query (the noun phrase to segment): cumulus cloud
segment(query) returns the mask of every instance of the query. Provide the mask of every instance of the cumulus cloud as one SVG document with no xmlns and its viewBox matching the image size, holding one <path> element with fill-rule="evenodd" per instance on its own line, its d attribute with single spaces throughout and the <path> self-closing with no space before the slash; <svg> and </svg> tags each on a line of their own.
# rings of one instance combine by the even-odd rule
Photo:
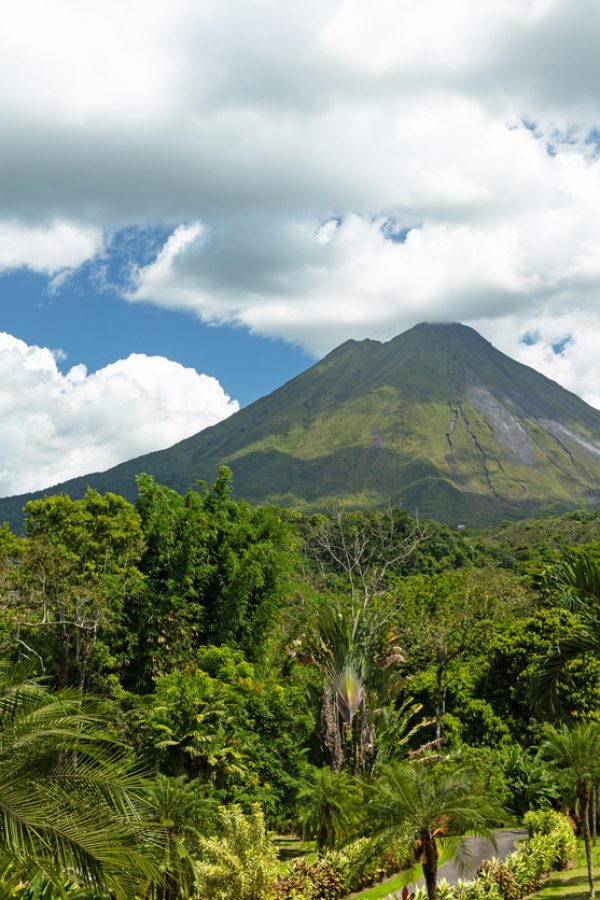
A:
<svg viewBox="0 0 600 900">
<path fill-rule="evenodd" d="M 238 403 L 227 396 L 217 380 L 162 357 L 133 354 L 90 374 L 83 365 L 75 365 L 64 375 L 57 367 L 57 353 L 45 348 L 29 345 L 7 333 L 0 333 L 0 444 L 2 448 L 0 467 L 0 496 L 35 490 L 83 474 L 108 468 L 122 461 L 152 450 L 162 449 L 227 417 L 238 409 Z"/>
<path fill-rule="evenodd" d="M 600 355 L 598 351 L 598 335 L 600 331 L 600 314 L 579 310 L 568 312 L 558 309 L 539 317 L 530 331 L 522 333 L 522 322 L 518 317 L 510 316 L 494 324 L 494 343 L 499 349 L 521 362 L 532 367 L 579 396 L 592 406 L 600 410 Z M 481 331 L 485 331 L 485 324 L 475 322 Z"/>
<path fill-rule="evenodd" d="M 548 322 L 548 348 L 560 337 L 557 317 L 568 314 L 573 335 L 598 326 L 597 297 L 600 284 L 600 181 L 599 6 L 596 0 L 419 0 L 306 0 L 302 4 L 265 0 L 176 0 L 169 4 L 145 0 L 94 0 L 78 6 L 70 0 L 10 2 L 0 40 L 0 110 L 2 114 L 2 207 L 7 218 L 38 229 L 49 214 L 83 232 L 158 221 L 172 233 L 154 261 L 133 271 L 126 298 L 189 311 L 208 322 L 242 324 L 253 331 L 297 342 L 318 355 L 348 337 L 387 338 L 422 319 L 476 322 L 489 338 L 541 362 L 541 343 L 528 350 L 518 339 L 542 320 Z M 574 384 L 584 371 L 585 340 L 576 336 L 563 355 L 554 353 L 546 364 Z M 94 254 L 95 237 L 79 255 Z M 564 360 L 578 360 L 568 372 Z"/>
<path fill-rule="evenodd" d="M 96 255 L 102 246 L 102 231 L 97 227 L 83 226 L 67 221 L 54 221 L 48 224 L 28 224 L 13 220 L 0 220 L 0 271 L 24 267 L 40 273 L 50 275 L 79 266 Z"/>
</svg>

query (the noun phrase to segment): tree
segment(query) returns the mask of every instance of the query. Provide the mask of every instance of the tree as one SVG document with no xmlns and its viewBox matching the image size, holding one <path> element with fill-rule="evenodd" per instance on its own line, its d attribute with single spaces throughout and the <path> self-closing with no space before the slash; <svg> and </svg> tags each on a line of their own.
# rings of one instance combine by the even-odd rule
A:
<svg viewBox="0 0 600 900">
<path fill-rule="evenodd" d="M 161 877 L 153 881 L 143 895 L 158 900 L 185 900 L 193 895 L 195 879 L 194 864 L 199 851 L 201 835 L 213 829 L 217 804 L 206 798 L 203 786 L 184 777 L 172 778 L 158 774 L 148 787 L 146 801 L 151 818 L 160 828 L 161 859 L 160 864 Z"/>
<path fill-rule="evenodd" d="M 364 770 L 375 749 L 374 707 L 390 702 L 390 690 L 397 665 L 404 661 L 401 650 L 395 643 L 395 634 L 367 607 L 336 604 L 321 608 L 305 641 L 306 653 L 293 646 L 288 652 L 304 663 L 317 667 L 323 678 L 323 696 L 321 717 L 325 745 L 330 754 L 334 770 L 338 772 L 345 766 L 351 766 L 356 773 Z"/>
<path fill-rule="evenodd" d="M 476 690 L 491 705 L 495 713 L 508 725 L 513 740 L 523 745 L 537 745 L 542 739 L 542 720 L 538 717 L 532 717 L 532 694 L 543 682 L 544 662 L 555 653 L 555 649 L 576 632 L 581 625 L 575 613 L 559 607 L 537 610 L 533 615 L 509 621 L 503 631 L 494 637 L 487 648 L 487 659 L 479 672 Z M 600 666 L 597 660 L 573 656 L 561 664 L 553 689 L 554 696 L 561 699 L 561 707 L 574 719 L 585 719 L 597 708 L 600 700 Z"/>
<path fill-rule="evenodd" d="M 593 787 L 597 784 L 600 776 L 600 725 L 595 722 L 582 722 L 571 728 L 564 724 L 560 729 L 551 728 L 543 747 L 545 757 L 557 767 L 568 790 L 574 793 L 581 817 L 591 898 L 595 897 L 595 889 L 592 856 L 592 843 L 590 825 L 590 799 Z"/>
<path fill-rule="evenodd" d="M 135 701 L 129 715 L 130 735 L 147 764 L 158 767 L 166 774 L 176 776 L 184 775 L 201 781 L 219 791 L 221 802 L 259 802 L 271 822 L 279 817 L 284 820 L 291 810 L 304 760 L 303 746 L 315 727 L 312 712 L 306 705 L 306 695 L 302 685 L 279 682 L 275 677 L 259 679 L 241 651 L 226 647 L 198 647 L 195 670 L 187 672 L 174 672 L 156 680 L 154 693 Z"/>
<path fill-rule="evenodd" d="M 426 538 L 425 528 L 400 510 L 390 507 L 383 512 L 355 513 L 339 512 L 331 516 L 317 515 L 310 518 L 305 525 L 304 554 L 309 564 L 306 575 L 314 580 L 321 590 L 324 586 L 349 596 L 353 607 L 366 609 L 374 599 L 386 593 L 394 579 Z"/>
<path fill-rule="evenodd" d="M 517 745 L 512 745 L 504 762 L 503 769 L 512 796 L 511 809 L 520 820 L 528 810 L 546 808 L 552 806 L 558 798 L 559 794 L 556 773 L 548 766 L 540 747 L 535 751 L 521 748 Z"/>
<path fill-rule="evenodd" d="M 12 623 L 10 640 L 21 656 L 36 657 L 44 670 L 56 678 L 59 687 L 75 684 L 82 692 L 88 685 L 95 661 L 99 668 L 108 660 L 110 665 L 117 663 L 110 651 L 118 648 L 124 656 L 128 648 L 119 646 L 123 612 L 129 595 L 140 588 L 141 576 L 137 567 L 143 546 L 139 517 L 131 505 L 115 494 L 102 495 L 89 488 L 82 500 L 74 500 L 63 494 L 29 502 L 26 507 L 26 538 L 5 582 L 4 611 Z"/>
<path fill-rule="evenodd" d="M 408 663 L 413 668 L 432 669 L 434 678 L 433 701 L 435 720 L 435 740 L 440 740 L 447 707 L 447 698 L 452 676 L 458 665 L 475 649 L 480 651 L 484 640 L 489 637 L 506 610 L 504 599 L 506 586 L 486 573 L 467 571 L 406 579 L 398 588 L 394 598 L 397 606 L 397 628 L 400 633 Z"/>
<path fill-rule="evenodd" d="M 557 565 L 549 568 L 542 575 L 541 584 L 546 593 L 555 604 L 571 611 L 577 616 L 577 625 L 571 632 L 560 637 L 553 648 L 541 661 L 540 671 L 532 686 L 532 696 L 537 706 L 552 713 L 564 716 L 569 714 L 560 698 L 559 685 L 570 663 L 585 657 L 600 660 L 600 558 L 582 551 L 571 555 Z"/>
<path fill-rule="evenodd" d="M 350 837 L 359 817 L 361 794 L 357 781 L 346 772 L 334 773 L 329 767 L 312 769 L 308 779 L 298 792 L 298 819 L 305 834 L 315 839 L 318 851 L 325 849 L 333 849 L 342 842 Z"/>
<path fill-rule="evenodd" d="M 146 547 L 140 567 L 147 580 L 147 589 L 128 614 L 128 629 L 139 636 L 138 652 L 128 675 L 128 682 L 136 689 L 147 688 L 155 677 L 189 665 L 199 644 L 224 644 L 243 650 L 251 661 L 262 659 L 265 640 L 286 590 L 289 569 L 290 531 L 279 509 L 266 507 L 256 508 L 230 497 L 230 470 L 223 468 L 213 486 L 200 485 L 183 496 L 157 483 L 148 475 L 139 476 L 137 509 L 141 517 Z"/>
<path fill-rule="evenodd" d="M 109 736 L 102 718 L 89 703 L 83 703 L 77 693 L 52 694 L 13 668 L 3 665 L 0 669 L 0 852 L 18 864 L 26 863 L 27 869 L 44 875 L 61 889 L 66 877 L 84 886 L 110 889 L 118 897 L 131 897 L 145 877 L 155 871 L 150 859 L 141 849 L 150 832 L 144 823 L 138 798 L 144 782 L 131 768 L 126 754 L 117 741 Z"/>
<path fill-rule="evenodd" d="M 410 761 L 387 765 L 373 787 L 370 806 L 374 819 L 383 829 L 392 828 L 400 833 L 413 848 L 416 861 L 421 863 L 429 900 L 438 900 L 437 878 L 440 841 L 450 836 L 460 836 L 466 831 L 494 840 L 492 828 L 501 816 L 501 809 L 480 790 L 477 774 L 470 768 L 459 768 L 449 772 L 438 764 Z"/>
</svg>

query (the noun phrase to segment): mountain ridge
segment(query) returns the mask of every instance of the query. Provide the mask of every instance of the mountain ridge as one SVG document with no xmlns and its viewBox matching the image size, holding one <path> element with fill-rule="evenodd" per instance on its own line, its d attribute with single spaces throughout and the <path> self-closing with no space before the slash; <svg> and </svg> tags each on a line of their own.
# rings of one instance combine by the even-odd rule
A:
<svg viewBox="0 0 600 900">
<path fill-rule="evenodd" d="M 162 451 L 155 451 L 98 473 L 89 474 L 32 494 L 0 499 L 0 517 L 15 521 L 17 510 L 27 499 L 58 491 L 81 497 L 88 485 L 135 499 L 135 475 L 145 471 L 181 492 L 199 479 L 212 481 L 222 463 L 233 469 L 235 494 L 254 503 L 277 503 L 305 510 L 326 510 L 336 506 L 366 508 L 391 502 L 451 524 L 478 525 L 598 503 L 600 495 L 600 412 L 540 373 L 507 357 L 473 329 L 459 323 L 439 324 L 422 323 L 386 342 L 348 340 L 300 375 L 226 419 Z"/>
</svg>

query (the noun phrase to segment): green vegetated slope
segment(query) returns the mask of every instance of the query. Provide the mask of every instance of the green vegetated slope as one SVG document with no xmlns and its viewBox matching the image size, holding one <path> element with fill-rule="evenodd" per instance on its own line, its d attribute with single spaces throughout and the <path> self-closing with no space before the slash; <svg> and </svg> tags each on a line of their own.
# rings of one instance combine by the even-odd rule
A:
<svg viewBox="0 0 600 900">
<path fill-rule="evenodd" d="M 88 484 L 101 491 L 111 490 L 134 499 L 136 474 L 146 472 L 181 492 L 198 480 L 214 480 L 221 463 L 232 468 L 237 494 L 254 503 L 274 503 L 303 510 L 328 510 L 333 507 L 366 508 L 397 504 L 452 525 L 484 526 L 509 519 L 597 504 L 600 497 L 600 412 L 537 372 L 506 357 L 466 325 L 421 325 L 385 343 L 370 340 L 346 342 L 300 376 L 224 421 L 164 451 L 148 454 L 104 472 L 73 480 L 50 490 L 82 496 Z M 13 520 L 29 495 L 0 501 L 0 517 Z"/>
</svg>

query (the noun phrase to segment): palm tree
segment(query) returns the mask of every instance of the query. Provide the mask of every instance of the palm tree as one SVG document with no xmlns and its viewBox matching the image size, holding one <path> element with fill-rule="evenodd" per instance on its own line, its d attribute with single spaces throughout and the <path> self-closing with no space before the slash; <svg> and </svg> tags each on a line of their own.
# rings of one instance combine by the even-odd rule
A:
<svg viewBox="0 0 600 900">
<path fill-rule="evenodd" d="M 330 754 L 335 772 L 351 765 L 357 773 L 364 770 L 375 749 L 375 729 L 372 705 L 378 694 L 386 694 L 395 674 L 394 667 L 404 660 L 400 648 L 395 645 L 395 634 L 385 627 L 369 609 L 362 606 L 345 608 L 340 605 L 332 605 L 321 608 L 308 641 L 308 655 L 290 651 L 299 661 L 317 667 L 324 678 L 322 717 L 325 744 Z M 378 637 L 385 632 L 384 641 Z"/>
<path fill-rule="evenodd" d="M 155 871 L 148 855 L 140 850 L 148 835 L 140 811 L 139 795 L 143 781 L 130 767 L 124 748 L 106 733 L 101 717 L 91 704 L 83 702 L 79 692 L 52 694 L 14 668 L 0 664 L 0 854 L 18 864 L 25 864 L 28 872 L 38 872 L 62 889 L 66 878 L 85 887 L 110 889 L 117 897 L 133 897 L 144 875 L 149 876 Z"/>
<path fill-rule="evenodd" d="M 315 838 L 318 852 L 325 848 L 332 849 L 340 842 L 349 837 L 356 825 L 360 804 L 361 794 L 357 781 L 345 772 L 334 773 L 329 767 L 313 769 L 310 778 L 300 790 L 297 796 L 299 807 L 298 819 L 305 835 Z"/>
<path fill-rule="evenodd" d="M 450 772 L 438 765 L 411 761 L 393 763 L 384 767 L 381 777 L 374 783 L 370 806 L 375 821 L 384 829 L 395 829 L 413 849 L 416 861 L 422 865 L 429 900 L 438 900 L 437 878 L 439 855 L 439 842 L 453 836 L 458 850 L 459 838 L 466 830 L 495 842 L 491 827 L 501 819 L 502 811 L 498 805 L 484 796 L 480 790 L 476 773 L 464 767 Z"/>
<path fill-rule="evenodd" d="M 186 776 L 170 777 L 158 774 L 148 787 L 146 798 L 152 819 L 159 825 L 161 837 L 160 866 L 162 877 L 152 882 L 146 890 L 145 897 L 150 897 L 154 900 L 177 900 L 192 897 L 195 878 L 194 863 L 199 851 L 201 835 L 209 829 L 216 814 L 216 802 L 206 798 L 203 784 L 187 780 Z"/>
<path fill-rule="evenodd" d="M 555 764 L 561 773 L 567 788 L 575 794 L 579 808 L 582 825 L 591 897 L 595 897 L 592 857 L 592 843 L 590 829 L 590 799 L 593 787 L 598 781 L 600 770 L 600 727 L 599 723 L 583 722 L 571 728 L 564 725 L 559 729 L 554 728 L 550 730 L 544 745 L 544 752 L 547 759 Z"/>
</svg>

